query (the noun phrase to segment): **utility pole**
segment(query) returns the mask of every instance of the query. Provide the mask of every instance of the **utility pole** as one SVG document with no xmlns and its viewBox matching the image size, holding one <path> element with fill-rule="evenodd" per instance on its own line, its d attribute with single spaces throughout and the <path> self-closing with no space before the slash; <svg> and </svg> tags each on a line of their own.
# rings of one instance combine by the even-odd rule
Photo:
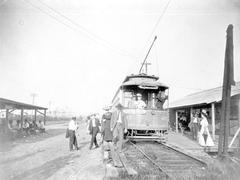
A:
<svg viewBox="0 0 240 180">
<path fill-rule="evenodd" d="M 35 99 L 36 96 L 37 98 L 37 94 L 35 93 L 31 93 L 30 95 L 32 98 L 32 105 L 34 105 Z"/>
<path fill-rule="evenodd" d="M 230 126 L 229 128 L 230 121 L 229 123 L 230 114 L 230 110 L 231 90 L 231 85 L 235 85 L 234 77 L 233 58 L 233 25 L 230 24 L 227 29 L 226 45 L 225 54 L 224 74 L 223 81 L 222 95 L 221 114 L 220 129 L 220 133 L 218 147 L 218 156 L 220 157 L 224 156 L 223 157 L 227 156 L 228 148 L 228 142 L 229 132 Z"/>
<path fill-rule="evenodd" d="M 51 106 L 52 102 L 50 100 L 49 102 L 49 114 L 51 114 Z"/>
<path fill-rule="evenodd" d="M 32 105 L 34 105 L 35 99 L 36 96 L 37 98 L 37 94 L 35 93 L 31 93 L 30 95 L 32 98 Z M 33 119 L 34 109 L 32 112 L 32 115 L 31 115 Z M 36 114 L 35 115 L 36 117 Z"/>
<path fill-rule="evenodd" d="M 148 71 L 148 66 L 152 64 L 150 63 L 145 62 L 143 65 L 145 65 L 145 71 L 146 75 Z"/>
</svg>

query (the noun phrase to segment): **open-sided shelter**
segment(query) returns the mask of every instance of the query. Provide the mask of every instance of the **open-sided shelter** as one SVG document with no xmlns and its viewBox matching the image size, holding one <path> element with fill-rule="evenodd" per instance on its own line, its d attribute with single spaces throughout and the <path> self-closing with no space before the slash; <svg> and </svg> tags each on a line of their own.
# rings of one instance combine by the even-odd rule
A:
<svg viewBox="0 0 240 180">
<path fill-rule="evenodd" d="M 218 87 L 216 88 L 210 89 L 195 93 L 189 95 L 181 99 L 174 102 L 170 103 L 170 123 L 173 128 L 178 132 L 179 127 L 178 125 L 179 115 L 182 111 L 185 114 L 186 118 L 186 122 L 189 123 L 190 121 L 191 116 L 192 112 L 196 111 L 200 112 L 202 108 L 203 109 L 206 109 L 210 118 L 209 117 L 209 122 L 210 130 L 212 133 L 213 138 L 215 139 L 215 134 L 219 134 L 218 133 L 220 126 L 221 113 L 222 87 Z M 238 128 L 240 124 L 240 82 L 237 82 L 235 86 L 232 86 L 231 96 L 230 115 L 230 135 L 234 135 Z"/>
<path fill-rule="evenodd" d="M 34 105 L 24 103 L 11 100 L 3 98 L 0 98 L 0 108 L 1 110 L 5 110 L 5 117 L 6 123 L 4 124 L 8 124 L 9 118 L 9 114 L 16 110 L 20 110 L 21 112 L 21 126 L 23 123 L 24 110 L 34 110 L 34 119 L 36 122 L 37 118 L 37 113 L 43 115 L 44 123 L 45 125 L 46 118 L 46 114 L 47 108 Z"/>
</svg>

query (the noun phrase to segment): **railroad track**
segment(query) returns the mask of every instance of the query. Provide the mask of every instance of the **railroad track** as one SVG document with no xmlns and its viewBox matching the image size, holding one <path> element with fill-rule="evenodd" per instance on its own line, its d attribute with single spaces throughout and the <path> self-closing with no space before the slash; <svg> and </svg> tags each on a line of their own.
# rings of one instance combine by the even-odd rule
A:
<svg viewBox="0 0 240 180">
<path fill-rule="evenodd" d="M 125 155 L 133 167 L 137 172 L 143 175 L 151 177 L 152 176 L 161 177 L 161 179 L 182 179 L 178 177 L 185 177 L 187 179 L 191 179 L 199 175 L 196 174 L 201 173 L 206 165 L 204 162 L 191 156 L 166 145 L 155 142 L 143 142 L 135 143 L 129 142 L 129 147 L 128 145 L 126 152 L 125 150 Z"/>
</svg>

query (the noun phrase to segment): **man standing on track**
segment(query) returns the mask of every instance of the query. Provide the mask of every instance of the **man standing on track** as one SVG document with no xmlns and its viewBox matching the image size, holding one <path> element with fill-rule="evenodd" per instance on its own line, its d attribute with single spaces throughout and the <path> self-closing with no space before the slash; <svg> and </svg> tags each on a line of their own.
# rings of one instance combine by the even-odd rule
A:
<svg viewBox="0 0 240 180">
<path fill-rule="evenodd" d="M 75 135 L 77 128 L 78 130 L 78 127 L 76 123 L 76 117 L 72 117 L 72 118 L 69 123 L 68 127 L 69 131 L 69 145 L 70 151 L 73 151 L 73 145 L 74 145 L 76 150 L 79 150 L 77 142 L 76 133 Z"/>
<path fill-rule="evenodd" d="M 117 144 L 117 148 L 120 153 L 122 151 L 123 139 L 124 133 L 128 132 L 127 131 L 127 125 L 123 116 L 123 112 L 122 111 L 124 107 L 123 107 L 121 103 L 119 103 L 116 105 L 117 111 L 112 115 L 111 122 L 111 130 L 113 133 L 113 141 L 116 146 Z"/>
</svg>

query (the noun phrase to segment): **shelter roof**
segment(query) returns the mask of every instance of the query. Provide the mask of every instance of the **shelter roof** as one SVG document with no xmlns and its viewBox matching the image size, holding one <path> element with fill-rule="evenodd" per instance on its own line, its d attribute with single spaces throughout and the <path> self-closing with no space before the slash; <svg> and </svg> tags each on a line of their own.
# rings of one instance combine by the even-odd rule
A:
<svg viewBox="0 0 240 180">
<path fill-rule="evenodd" d="M 220 87 L 218 87 L 211 89 L 206 90 L 188 95 L 178 100 L 171 103 L 170 104 L 169 108 L 174 108 L 181 107 L 192 106 L 202 104 L 209 104 L 213 102 L 220 102 L 222 99 L 222 86 Z M 231 93 L 231 97 L 240 94 L 240 81 L 235 83 L 237 84 L 234 86 L 232 86 Z"/>
<path fill-rule="evenodd" d="M 33 105 L 28 104 L 24 103 L 11 100 L 3 98 L 0 98 L 0 108 L 4 109 L 8 108 L 9 109 L 26 109 L 30 110 L 35 109 L 43 110 L 47 110 L 47 108 Z"/>
</svg>

